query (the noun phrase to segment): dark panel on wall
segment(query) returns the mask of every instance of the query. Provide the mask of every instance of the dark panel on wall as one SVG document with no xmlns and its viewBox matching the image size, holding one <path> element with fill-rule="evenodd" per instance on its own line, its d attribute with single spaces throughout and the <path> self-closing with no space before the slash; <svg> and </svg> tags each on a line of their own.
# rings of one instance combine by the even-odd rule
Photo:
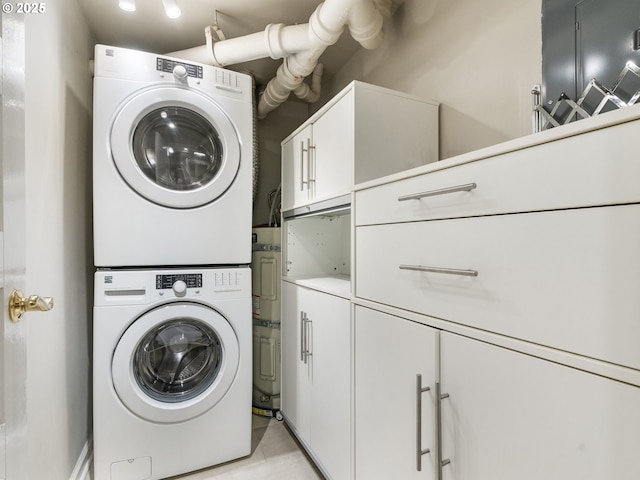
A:
<svg viewBox="0 0 640 480">
<path fill-rule="evenodd" d="M 576 41 L 575 28 L 575 6 L 576 0 L 543 0 L 542 7 L 542 97 L 543 103 L 557 100 L 563 92 L 567 93 L 571 98 L 575 98 L 576 87 L 575 64 Z"/>
<path fill-rule="evenodd" d="M 592 78 L 596 78 L 600 83 L 609 88 L 613 86 L 620 72 L 629 60 L 640 66 L 640 49 L 636 48 L 636 36 L 640 34 L 640 1 L 636 0 L 542 0 L 542 31 L 543 47 L 542 52 L 543 102 L 554 101 L 564 92 L 572 98 L 577 99 Z"/>
</svg>

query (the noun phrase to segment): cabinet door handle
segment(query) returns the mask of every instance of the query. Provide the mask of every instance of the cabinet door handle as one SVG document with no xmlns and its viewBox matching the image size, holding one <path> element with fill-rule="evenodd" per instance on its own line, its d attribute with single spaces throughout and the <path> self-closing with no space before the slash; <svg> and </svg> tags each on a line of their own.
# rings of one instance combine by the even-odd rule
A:
<svg viewBox="0 0 640 480">
<path fill-rule="evenodd" d="M 304 333 L 305 325 L 304 320 L 305 314 L 302 310 L 300 313 L 300 354 L 301 352 L 300 358 L 301 356 L 300 361 L 304 361 L 305 359 L 305 349 L 304 340 L 305 336 Z"/>
<path fill-rule="evenodd" d="M 309 139 L 307 139 L 308 163 L 308 183 L 315 183 L 316 179 L 315 177 L 316 159 L 316 146 L 311 144 Z M 313 176 L 312 174 L 313 171 Z"/>
<path fill-rule="evenodd" d="M 439 381 L 435 382 L 436 396 L 436 411 L 437 433 L 437 455 L 438 479 L 442 479 L 442 468 L 451 463 L 450 459 L 443 459 L 442 436 L 442 400 L 449 397 L 449 393 L 441 393 L 441 385 Z"/>
<path fill-rule="evenodd" d="M 312 320 L 309 320 L 305 313 L 304 322 L 305 338 L 305 342 L 304 363 L 307 364 L 308 362 L 308 357 L 312 356 L 313 352 L 310 349 L 310 345 L 312 345 Z"/>
<path fill-rule="evenodd" d="M 304 169 L 304 153 L 307 152 L 307 160 L 308 158 L 308 149 L 304 149 L 304 143 L 302 140 L 300 143 L 300 165 L 300 183 L 301 187 L 300 190 L 303 191 L 305 185 L 308 185 L 308 181 L 305 180 Z M 308 161 L 307 163 L 307 168 L 308 166 Z"/>
<path fill-rule="evenodd" d="M 306 313 L 305 314 L 303 320 L 303 334 L 304 342 L 303 340 L 304 350 L 304 364 L 307 364 L 308 360 L 308 321 Z"/>
<path fill-rule="evenodd" d="M 455 269 L 447 268 L 433 267 L 418 265 L 412 265 L 400 264 L 399 269 L 434 273 L 438 273 L 456 275 L 478 277 L 478 271 L 469 269 Z"/>
<path fill-rule="evenodd" d="M 470 191 L 478 187 L 476 183 L 470 183 L 466 184 L 443 188 L 419 193 L 406 195 L 398 197 L 398 201 L 418 200 L 423 198 L 458 192 L 465 191 Z"/>
<path fill-rule="evenodd" d="M 422 387 L 422 375 L 417 373 L 416 377 L 417 381 L 416 390 L 416 404 L 417 408 L 416 417 L 416 467 L 418 472 L 422 471 L 422 456 L 426 454 L 430 453 L 430 449 L 422 449 L 422 394 L 425 392 L 430 391 L 430 387 Z"/>
</svg>

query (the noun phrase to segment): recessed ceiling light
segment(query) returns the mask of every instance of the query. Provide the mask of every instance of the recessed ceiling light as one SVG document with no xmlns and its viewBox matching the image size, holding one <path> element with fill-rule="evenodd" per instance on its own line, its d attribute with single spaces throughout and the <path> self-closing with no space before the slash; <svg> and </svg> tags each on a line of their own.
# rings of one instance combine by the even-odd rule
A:
<svg viewBox="0 0 640 480">
<path fill-rule="evenodd" d="M 166 15 L 170 18 L 175 19 L 181 16 L 181 11 L 178 5 L 176 0 L 162 0 L 164 7 Z"/>
<path fill-rule="evenodd" d="M 132 12 L 136 10 L 136 7 L 135 0 L 119 0 L 119 8 L 125 11 Z"/>
</svg>

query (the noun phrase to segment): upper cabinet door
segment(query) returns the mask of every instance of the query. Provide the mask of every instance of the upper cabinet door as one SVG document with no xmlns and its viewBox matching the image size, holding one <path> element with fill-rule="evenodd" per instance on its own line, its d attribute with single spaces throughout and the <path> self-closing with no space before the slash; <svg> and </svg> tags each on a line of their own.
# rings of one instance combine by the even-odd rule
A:
<svg viewBox="0 0 640 480">
<path fill-rule="evenodd" d="M 282 211 L 286 211 L 309 203 L 310 197 L 310 190 L 309 186 L 311 158 L 312 126 L 308 125 L 282 145 Z"/>
<path fill-rule="evenodd" d="M 353 166 L 355 149 L 354 140 L 354 91 L 352 90 L 344 96 L 320 117 L 313 125 L 313 147 L 311 155 L 311 175 L 310 184 L 313 200 L 318 201 L 350 193 L 350 189 L 353 183 Z"/>
</svg>

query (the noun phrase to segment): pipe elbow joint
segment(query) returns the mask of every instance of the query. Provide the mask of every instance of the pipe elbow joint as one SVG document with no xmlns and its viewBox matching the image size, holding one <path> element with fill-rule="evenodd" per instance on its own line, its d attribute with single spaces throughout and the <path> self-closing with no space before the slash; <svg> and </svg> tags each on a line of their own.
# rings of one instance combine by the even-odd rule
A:
<svg viewBox="0 0 640 480">
<path fill-rule="evenodd" d="M 309 34 L 311 42 L 316 45 L 329 46 L 336 43 L 344 30 L 344 25 L 341 25 L 338 29 L 333 29 L 324 23 L 321 18 L 320 14 L 323 4 L 320 4 L 312 14 L 309 20 Z"/>
<path fill-rule="evenodd" d="M 350 32 L 353 38 L 364 48 L 368 50 L 373 50 L 378 48 L 382 43 L 384 39 L 384 34 L 381 29 L 373 31 L 357 31 L 350 27 Z"/>
<path fill-rule="evenodd" d="M 383 15 L 369 2 L 362 2 L 351 9 L 348 24 L 350 33 L 354 39 L 360 43 L 365 49 L 374 49 L 380 46 L 384 38 L 382 30 L 383 26 Z"/>
<path fill-rule="evenodd" d="M 285 59 L 278 69 L 277 68 L 276 77 L 277 81 L 285 88 L 290 91 L 291 91 L 298 87 L 304 80 L 304 76 L 294 73 L 290 67 L 289 63 L 292 57 L 286 57 Z"/>
</svg>

